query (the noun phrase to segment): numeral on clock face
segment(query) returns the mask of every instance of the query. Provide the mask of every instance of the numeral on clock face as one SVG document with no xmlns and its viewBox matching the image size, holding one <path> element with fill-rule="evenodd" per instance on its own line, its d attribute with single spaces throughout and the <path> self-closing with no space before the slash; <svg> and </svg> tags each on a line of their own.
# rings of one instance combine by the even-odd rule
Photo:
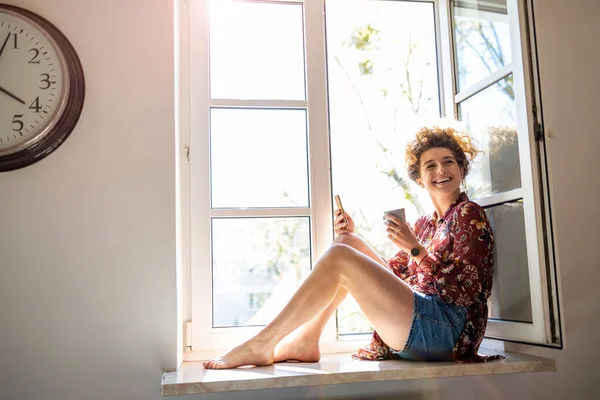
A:
<svg viewBox="0 0 600 400">
<path fill-rule="evenodd" d="M 18 132 L 19 132 L 23 129 L 24 125 L 22 120 L 19 119 L 23 117 L 23 114 L 17 114 L 13 116 L 13 120 L 12 121 L 14 127 L 15 123 L 17 126 L 16 128 L 13 127 L 13 131 Z"/>
<path fill-rule="evenodd" d="M 33 57 L 29 61 L 30 64 L 39 64 L 40 62 L 38 58 L 39 54 L 39 50 L 35 48 L 33 48 L 29 50 L 30 54 L 32 52 L 34 53 Z"/>
<path fill-rule="evenodd" d="M 42 107 L 40 106 L 39 101 L 39 95 L 29 107 L 29 109 L 31 109 L 35 110 L 36 113 L 39 113 Z"/>
<path fill-rule="evenodd" d="M 15 33 L 13 33 L 9 35 L 12 35 L 13 41 L 13 49 L 18 49 L 17 36 L 17 34 Z M 10 40 L 10 37 L 9 38 Z"/>
<path fill-rule="evenodd" d="M 51 85 L 50 79 L 50 75 L 46 73 L 42 73 L 44 74 L 40 74 L 40 78 L 42 78 L 41 83 L 45 84 L 43 86 L 38 87 L 43 90 L 47 90 Z"/>
</svg>

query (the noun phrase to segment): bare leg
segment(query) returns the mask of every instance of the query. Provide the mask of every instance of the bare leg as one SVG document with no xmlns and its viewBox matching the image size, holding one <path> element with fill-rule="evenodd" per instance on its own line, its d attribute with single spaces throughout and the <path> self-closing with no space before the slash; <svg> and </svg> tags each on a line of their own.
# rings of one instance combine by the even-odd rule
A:
<svg viewBox="0 0 600 400">
<path fill-rule="evenodd" d="M 275 346 L 274 361 L 295 360 L 305 362 L 319 362 L 321 355 L 319 345 L 319 341 L 326 324 L 346 297 L 348 292 L 344 287 L 340 286 L 335 297 L 328 307 L 314 318 L 302 326 Z M 334 243 L 340 243 L 348 245 L 359 251 L 385 267 L 387 267 L 384 261 L 360 236 L 349 233 L 337 235 Z"/>
<path fill-rule="evenodd" d="M 364 254 L 347 245 L 335 243 L 316 264 L 314 269 L 279 315 L 257 335 L 242 345 L 237 347 L 222 357 L 204 363 L 204 367 L 213 369 L 232 368 L 244 365 L 268 365 L 274 361 L 274 349 L 277 343 L 295 329 L 313 318 L 329 306 L 341 286 L 350 292 L 384 341 L 393 348 L 402 348 L 408 336 L 413 310 L 413 293 L 409 286 L 398 278 L 388 269 Z"/>
<path fill-rule="evenodd" d="M 307 322 L 276 345 L 274 352 L 274 362 L 289 360 L 293 360 L 305 362 L 318 362 L 321 357 L 319 342 L 322 333 L 328 321 L 342 302 L 346 297 L 348 293 L 346 289 L 340 286 L 336 295 L 328 307 L 311 320 Z"/>
</svg>

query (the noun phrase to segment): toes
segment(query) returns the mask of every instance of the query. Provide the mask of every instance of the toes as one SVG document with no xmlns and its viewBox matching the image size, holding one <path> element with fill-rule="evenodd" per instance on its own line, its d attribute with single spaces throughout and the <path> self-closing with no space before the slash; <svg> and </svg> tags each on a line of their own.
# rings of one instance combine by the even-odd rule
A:
<svg viewBox="0 0 600 400">
<path fill-rule="evenodd" d="M 224 368 L 224 364 L 226 364 L 222 358 L 218 358 L 216 359 L 205 361 L 202 366 L 206 369 L 222 369 Z"/>
<path fill-rule="evenodd" d="M 214 368 L 215 369 L 225 369 L 227 364 L 222 361 L 219 362 L 215 363 Z"/>
</svg>

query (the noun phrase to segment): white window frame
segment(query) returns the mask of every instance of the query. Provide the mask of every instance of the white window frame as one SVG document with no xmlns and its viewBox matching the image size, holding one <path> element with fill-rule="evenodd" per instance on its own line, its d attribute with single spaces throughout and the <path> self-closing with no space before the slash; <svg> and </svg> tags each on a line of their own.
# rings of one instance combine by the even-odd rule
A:
<svg viewBox="0 0 600 400">
<path fill-rule="evenodd" d="M 333 238 L 327 84 L 324 0 L 278 0 L 277 3 L 300 3 L 304 4 L 305 72 L 307 101 L 235 100 L 209 100 L 209 0 L 179 0 L 181 17 L 179 82 L 180 92 L 179 107 L 181 114 L 180 122 L 181 150 L 184 154 L 180 157 L 182 209 L 182 258 L 184 274 L 183 319 L 193 321 L 191 338 L 186 338 L 186 345 L 194 351 L 186 359 L 191 360 L 211 357 L 249 338 L 263 328 L 257 327 L 212 328 L 211 259 L 210 229 L 212 217 L 310 216 L 311 259 L 313 264 L 328 248 Z M 306 108 L 307 114 L 310 207 L 282 209 L 210 209 L 210 176 L 209 107 L 224 107 L 287 108 Z M 497 75 L 513 72 L 517 104 L 527 104 L 518 108 L 518 132 L 530 132 L 526 135 L 519 134 L 519 143 L 523 188 L 499 195 L 492 202 L 518 197 L 525 198 L 526 232 L 534 324 L 497 321 L 489 321 L 486 336 L 501 339 L 551 344 L 547 302 L 556 300 L 555 296 L 549 296 L 542 283 L 549 279 L 545 266 L 549 259 L 544 255 L 543 223 L 550 221 L 540 205 L 545 199 L 535 188 L 545 184 L 536 172 L 537 148 L 533 132 L 537 117 L 532 112 L 532 79 L 526 72 L 533 66 L 526 54 L 529 45 L 527 37 L 515 23 L 510 35 L 522 38 L 520 42 L 513 41 L 512 64 L 502 69 Z M 456 116 L 457 104 L 465 94 L 456 94 L 454 71 L 451 17 L 451 0 L 417 0 L 434 4 L 436 41 L 442 115 Z M 345 335 L 338 338 L 335 317 L 326 326 L 321 342 L 323 353 L 353 351 L 370 340 L 370 334 Z M 524 0 L 508 0 L 510 19 L 525 23 L 522 11 Z M 250 0 L 271 2 L 273 0 Z"/>
</svg>

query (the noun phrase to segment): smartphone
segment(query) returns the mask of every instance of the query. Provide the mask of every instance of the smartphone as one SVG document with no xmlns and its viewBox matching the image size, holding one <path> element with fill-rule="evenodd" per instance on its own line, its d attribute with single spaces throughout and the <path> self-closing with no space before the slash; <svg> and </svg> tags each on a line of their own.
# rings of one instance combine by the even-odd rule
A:
<svg viewBox="0 0 600 400">
<path fill-rule="evenodd" d="M 349 227 L 348 221 L 346 217 L 345 211 L 342 205 L 342 203 L 339 195 L 335 195 L 334 198 L 336 205 L 339 210 L 341 210 L 343 217 L 344 215 L 344 220 L 347 226 Z"/>
<path fill-rule="evenodd" d="M 404 208 L 400 208 L 400 209 L 391 210 L 384 212 L 383 218 L 385 221 L 386 217 L 386 214 L 390 214 L 395 216 L 405 222 L 406 222 L 405 210 Z"/>
</svg>

